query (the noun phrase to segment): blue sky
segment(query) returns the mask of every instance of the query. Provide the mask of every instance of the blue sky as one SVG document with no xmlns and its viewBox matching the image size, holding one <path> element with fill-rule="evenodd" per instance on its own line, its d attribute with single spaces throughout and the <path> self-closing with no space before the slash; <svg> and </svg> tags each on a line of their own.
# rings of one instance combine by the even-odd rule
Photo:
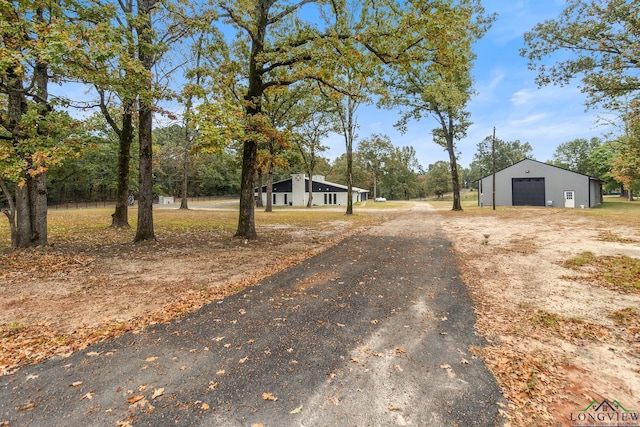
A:
<svg viewBox="0 0 640 427">
<path fill-rule="evenodd" d="M 566 4 L 564 0 L 482 0 L 487 12 L 496 12 L 498 17 L 485 37 L 474 46 L 477 57 L 473 72 L 477 94 L 469 105 L 472 124 L 466 138 L 457 142 L 460 166 L 468 167 L 476 151 L 477 144 L 492 133 L 495 126 L 497 138 L 508 141 L 518 140 L 532 144 L 534 158 L 542 162 L 551 159 L 557 146 L 564 142 L 579 138 L 601 137 L 612 130 L 598 125 L 598 116 L 604 116 L 600 111 L 585 111 L 584 98 L 576 81 L 570 86 L 550 86 L 539 89 L 534 82 L 536 72 L 528 70 L 526 59 L 519 56 L 519 50 L 524 47 L 523 34 L 539 22 L 557 18 Z M 376 133 L 388 134 L 395 146 L 414 146 L 419 162 L 424 168 L 439 160 L 448 161 L 448 156 L 444 149 L 432 142 L 431 131 L 437 123 L 430 118 L 410 123 L 406 134 L 400 134 L 393 126 L 399 117 L 396 111 L 381 111 L 372 106 L 361 106 L 357 112 L 359 128 L 357 132 L 358 140 Z M 331 135 L 324 143 L 330 148 L 323 155 L 333 160 L 345 152 L 344 138 L 339 135 Z M 70 96 L 85 97 L 85 89 L 78 85 L 66 85 L 63 91 Z M 157 127 L 163 120 L 156 120 Z"/>
<path fill-rule="evenodd" d="M 518 140 L 531 143 L 534 157 L 540 161 L 551 160 L 557 145 L 578 138 L 602 137 L 608 130 L 598 125 L 598 112 L 591 111 L 585 112 L 584 97 L 578 86 L 578 80 L 570 86 L 550 86 L 539 89 L 534 81 L 536 72 L 528 70 L 526 59 L 519 56 L 519 49 L 524 47 L 523 34 L 539 22 L 558 17 L 566 3 L 559 0 L 483 0 L 487 12 L 496 12 L 498 16 L 492 27 L 475 48 L 477 58 L 473 72 L 477 94 L 469 105 L 473 124 L 469 130 L 467 138 L 457 143 L 460 165 L 468 167 L 476 151 L 477 144 L 492 133 L 495 125 L 497 138 L 508 141 Z M 419 162 L 424 168 L 438 160 L 448 161 L 448 154 L 432 141 L 431 132 L 436 123 L 431 119 L 411 123 L 407 133 L 402 135 L 393 126 L 399 116 L 394 111 L 378 111 L 372 107 L 358 109 L 359 138 L 364 138 L 374 133 L 388 134 L 395 146 L 413 146 L 416 150 Z M 325 154 L 332 159 L 345 152 L 343 139 L 336 136 L 327 140 L 330 150 Z"/>
</svg>

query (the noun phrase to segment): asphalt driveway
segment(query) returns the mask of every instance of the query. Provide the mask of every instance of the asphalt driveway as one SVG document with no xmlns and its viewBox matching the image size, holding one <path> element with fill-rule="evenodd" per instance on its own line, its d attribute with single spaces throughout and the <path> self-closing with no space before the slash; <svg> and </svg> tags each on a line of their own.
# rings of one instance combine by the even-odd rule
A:
<svg viewBox="0 0 640 427">
<path fill-rule="evenodd" d="M 503 400 L 492 375 L 487 371 L 481 359 L 474 358 L 468 348 L 486 344 L 474 331 L 475 316 L 472 304 L 456 268 L 450 245 L 439 230 L 437 214 L 425 208 L 413 210 L 387 223 L 350 238 L 295 267 L 287 269 L 238 294 L 202 308 L 197 312 L 172 323 L 152 326 L 138 334 L 131 334 L 93 346 L 64 359 L 53 359 L 0 378 L 0 426 L 138 426 L 389 426 L 396 425 L 437 426 L 441 425 L 484 426 L 499 425 L 498 403 Z"/>
</svg>

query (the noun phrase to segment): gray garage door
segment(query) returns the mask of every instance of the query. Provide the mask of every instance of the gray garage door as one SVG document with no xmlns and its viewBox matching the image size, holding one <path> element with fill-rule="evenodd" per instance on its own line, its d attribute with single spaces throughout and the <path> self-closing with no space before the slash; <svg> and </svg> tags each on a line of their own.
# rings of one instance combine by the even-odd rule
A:
<svg viewBox="0 0 640 427">
<path fill-rule="evenodd" d="M 544 178 L 512 178 L 512 202 L 513 206 L 545 206 L 545 185 Z"/>
</svg>

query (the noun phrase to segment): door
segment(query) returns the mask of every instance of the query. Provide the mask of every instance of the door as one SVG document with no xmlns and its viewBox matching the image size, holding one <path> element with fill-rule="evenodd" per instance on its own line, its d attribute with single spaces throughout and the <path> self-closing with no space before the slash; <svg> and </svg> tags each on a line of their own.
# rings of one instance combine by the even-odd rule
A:
<svg viewBox="0 0 640 427">
<path fill-rule="evenodd" d="M 572 190 L 567 190 L 569 191 L 564 191 L 564 207 L 567 208 L 575 208 L 575 192 Z"/>
<path fill-rule="evenodd" d="M 512 206 L 545 206 L 545 183 L 544 178 L 512 178 Z"/>
</svg>

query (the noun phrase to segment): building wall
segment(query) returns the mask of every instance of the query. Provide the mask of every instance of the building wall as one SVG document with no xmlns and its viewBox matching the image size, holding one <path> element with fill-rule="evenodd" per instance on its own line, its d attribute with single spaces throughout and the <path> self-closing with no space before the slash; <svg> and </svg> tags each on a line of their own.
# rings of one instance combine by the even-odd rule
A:
<svg viewBox="0 0 640 427">
<path fill-rule="evenodd" d="M 587 176 L 535 161 L 529 160 L 524 160 L 496 173 L 496 206 L 509 206 L 513 205 L 512 194 L 512 178 L 544 178 L 545 186 L 545 201 L 555 207 L 564 207 L 564 191 L 574 190 L 575 207 L 579 208 L 581 204 L 587 207 L 592 207 L 599 203 L 595 195 L 596 191 L 590 183 L 590 178 Z M 480 186 L 479 205 L 484 206 L 492 206 L 492 174 L 481 180 Z"/>
<path fill-rule="evenodd" d="M 273 184 L 274 191 L 272 195 L 272 202 L 273 206 L 306 206 L 309 198 L 308 187 L 308 181 L 303 174 L 293 174 L 291 180 L 286 180 Z M 324 176 L 315 175 L 313 182 L 313 197 L 312 204 L 318 206 L 346 206 L 347 202 L 347 191 L 345 187 L 335 184 L 324 182 Z M 359 193 L 360 189 L 352 191 L 354 203 L 366 200 L 368 196 L 366 192 Z M 263 186 L 262 199 L 264 205 L 267 197 L 266 186 Z"/>
</svg>

